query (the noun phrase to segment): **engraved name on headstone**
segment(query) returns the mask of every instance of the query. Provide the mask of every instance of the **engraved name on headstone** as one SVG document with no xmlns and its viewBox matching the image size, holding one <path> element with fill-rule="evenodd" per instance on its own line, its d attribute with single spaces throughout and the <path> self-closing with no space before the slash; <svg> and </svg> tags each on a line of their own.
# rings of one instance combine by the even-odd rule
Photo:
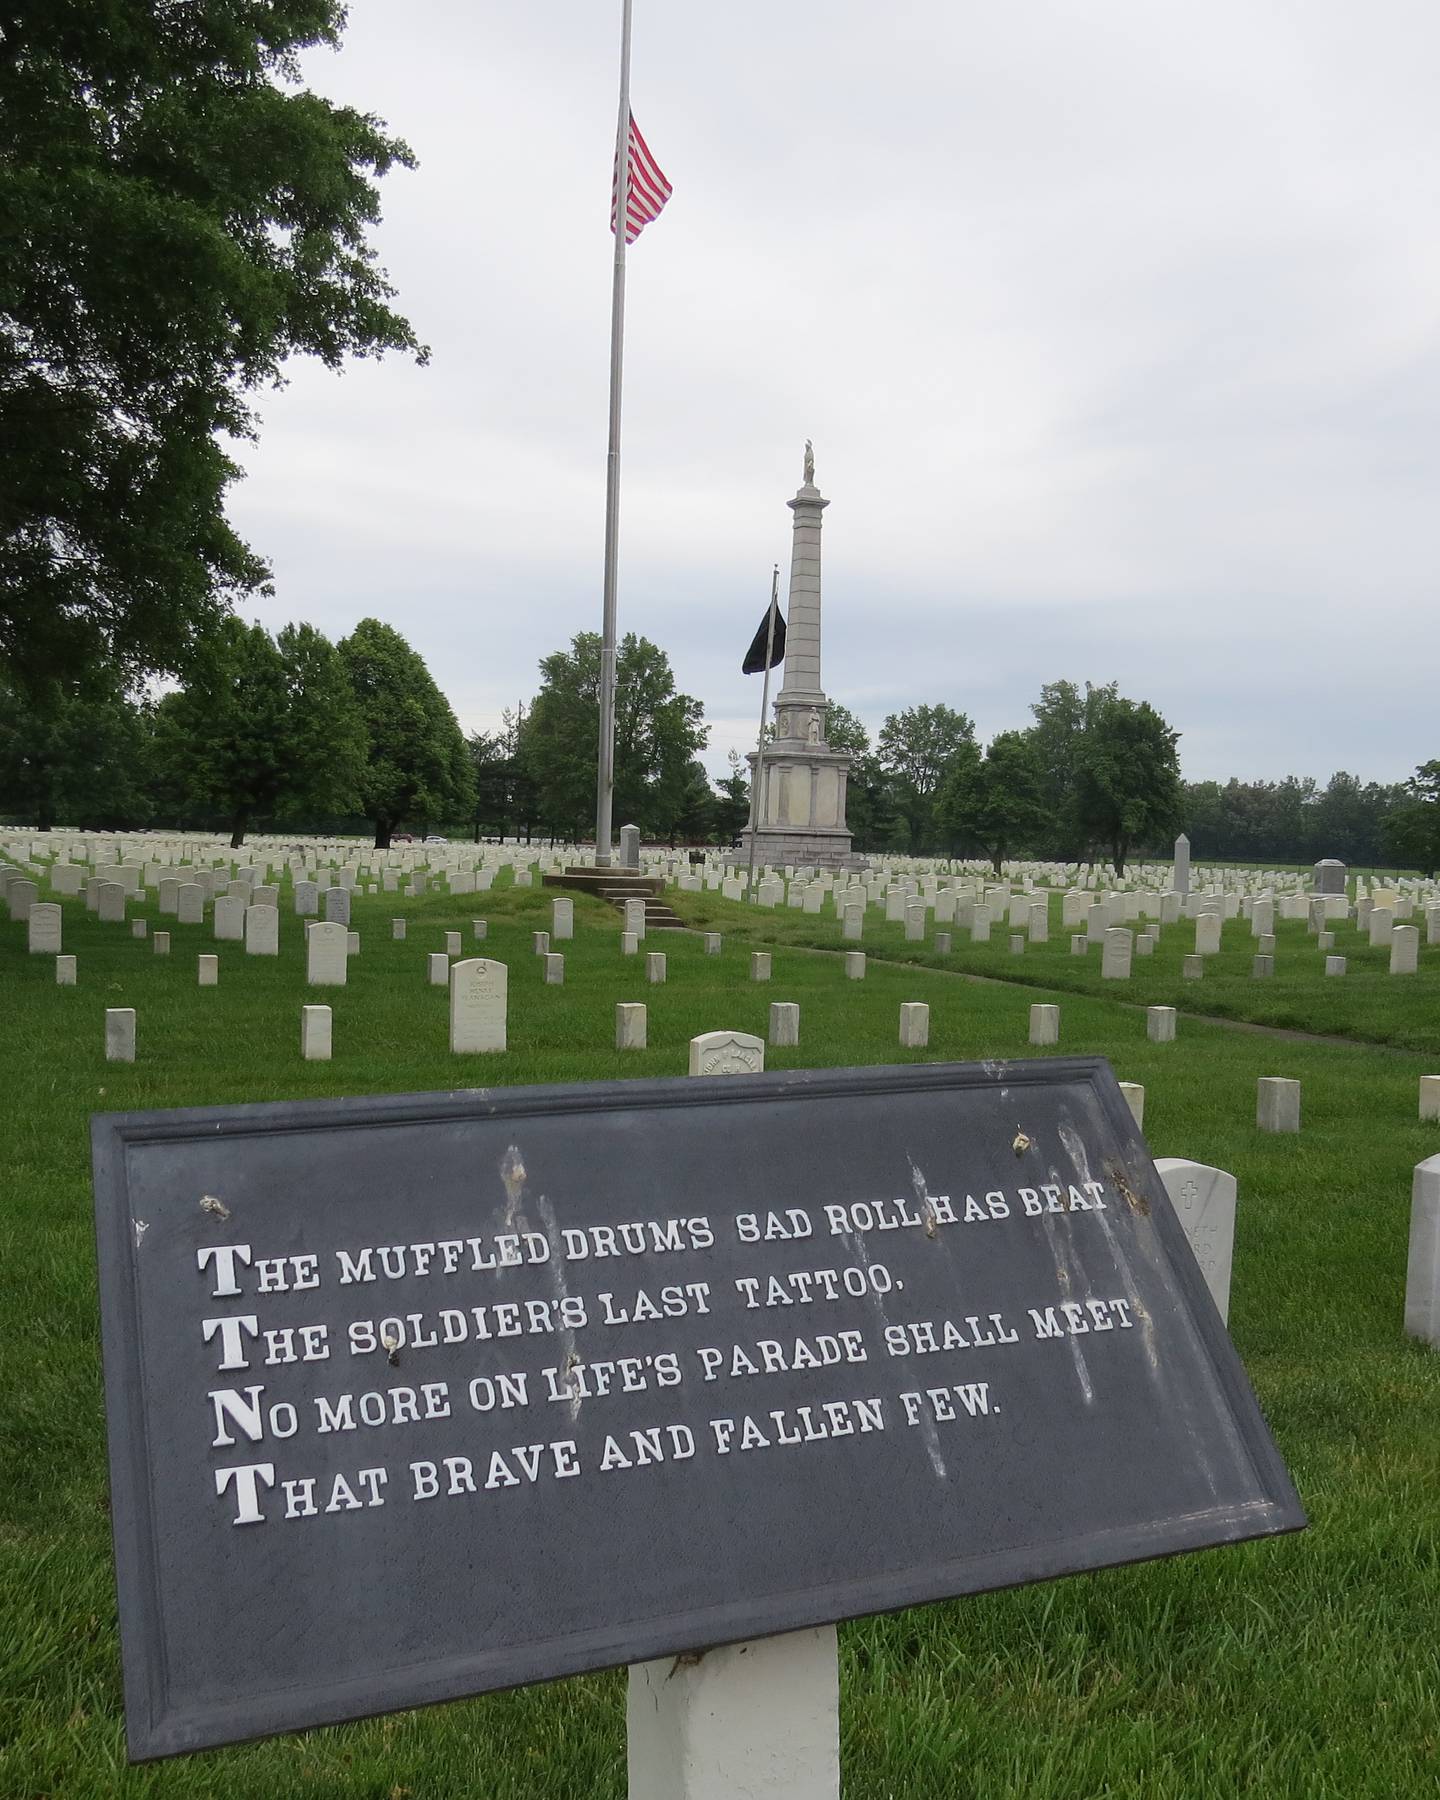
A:
<svg viewBox="0 0 1440 1800">
<path fill-rule="evenodd" d="M 479 1053 L 504 1051 L 507 1046 L 507 1003 L 508 969 L 505 964 L 491 959 L 473 958 L 450 965 L 450 1050 L 456 1053 Z"/>
</svg>

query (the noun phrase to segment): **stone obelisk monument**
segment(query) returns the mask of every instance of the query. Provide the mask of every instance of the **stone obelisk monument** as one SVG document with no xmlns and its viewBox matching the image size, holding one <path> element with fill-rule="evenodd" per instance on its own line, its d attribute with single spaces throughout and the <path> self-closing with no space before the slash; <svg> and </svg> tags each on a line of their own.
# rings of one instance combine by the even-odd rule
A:
<svg viewBox="0 0 1440 1800">
<path fill-rule="evenodd" d="M 775 737 L 766 745 L 759 782 L 755 778 L 756 754 L 750 753 L 752 801 L 749 827 L 741 837 L 741 856 L 748 857 L 753 834 L 756 864 L 835 867 L 852 864 L 851 835 L 846 826 L 846 787 L 852 754 L 831 748 L 826 737 L 826 718 L 830 703 L 821 685 L 821 534 L 823 509 L 829 504 L 815 485 L 812 447 L 806 442 L 803 483 L 789 504 L 794 516 L 783 683 L 775 702 Z"/>
</svg>

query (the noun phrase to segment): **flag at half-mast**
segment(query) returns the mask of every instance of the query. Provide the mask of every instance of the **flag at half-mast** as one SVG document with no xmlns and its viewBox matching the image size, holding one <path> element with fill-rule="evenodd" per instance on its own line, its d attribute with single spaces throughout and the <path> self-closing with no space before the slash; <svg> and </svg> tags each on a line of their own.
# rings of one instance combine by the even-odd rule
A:
<svg viewBox="0 0 1440 1800">
<path fill-rule="evenodd" d="M 786 623 L 777 606 L 773 604 L 762 621 L 742 661 L 742 673 L 749 674 L 765 671 L 780 664 L 785 657 Z"/>
<path fill-rule="evenodd" d="M 631 113 L 629 119 L 629 191 L 626 208 L 625 242 L 629 245 L 637 239 L 644 226 L 657 218 L 671 195 L 671 185 L 653 157 Z M 618 154 L 612 183 L 612 201 L 611 224 L 612 232 L 617 228 L 619 173 Z"/>
</svg>

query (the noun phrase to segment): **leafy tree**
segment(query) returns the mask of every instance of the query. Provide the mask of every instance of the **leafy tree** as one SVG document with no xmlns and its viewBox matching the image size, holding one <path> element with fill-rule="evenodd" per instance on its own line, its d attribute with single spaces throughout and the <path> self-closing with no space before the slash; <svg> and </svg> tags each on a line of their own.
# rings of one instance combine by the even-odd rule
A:
<svg viewBox="0 0 1440 1800">
<path fill-rule="evenodd" d="M 1182 810 L 1177 750 L 1178 735 L 1150 705 L 1108 695 L 1091 708 L 1081 742 L 1076 797 L 1078 820 L 1090 841 L 1105 845 L 1117 873 L 1121 875 L 1132 844 L 1153 844 L 1173 830 Z"/>
<path fill-rule="evenodd" d="M 276 644 L 263 627 L 231 617 L 209 630 L 191 662 L 185 687 L 162 698 L 156 710 L 153 751 L 157 780 L 183 823 L 210 816 L 223 817 L 230 830 L 232 848 L 240 845 L 253 818 L 270 819 L 285 787 L 290 767 L 286 729 L 288 702 L 283 661 Z"/>
<path fill-rule="evenodd" d="M 826 735 L 831 747 L 851 752 L 853 759 L 847 779 L 846 822 L 858 850 L 899 850 L 909 847 L 910 829 L 897 810 L 894 778 L 882 767 L 863 722 L 842 703 L 831 702 L 827 716 Z"/>
<path fill-rule="evenodd" d="M 746 828 L 749 819 L 750 801 L 750 783 L 738 752 L 732 749 L 728 754 L 729 774 L 715 783 L 717 794 L 712 805 L 711 822 L 714 840 L 721 845 L 731 845 Z"/>
<path fill-rule="evenodd" d="M 420 826 L 472 816 L 475 802 L 474 773 L 469 748 L 451 709 L 422 660 L 397 630 L 374 619 L 365 619 L 337 646 L 364 726 L 366 748 L 358 782 L 362 808 L 374 823 L 376 848 L 388 848 L 393 831 L 406 821 Z"/>
<path fill-rule="evenodd" d="M 1405 789 L 1361 781 L 1343 771 L 1335 773 L 1323 790 L 1312 778 L 1289 776 L 1273 783 L 1268 781 L 1185 784 L 1183 791 L 1184 827 L 1191 839 L 1192 852 L 1203 860 L 1250 862 L 1307 862 L 1331 854 L 1348 863 L 1375 866 L 1385 850 L 1384 825 L 1389 811 L 1403 800 Z"/>
<path fill-rule="evenodd" d="M 1086 847 L 1078 810 L 1078 790 L 1082 743 L 1089 723 L 1098 708 L 1118 697 L 1118 685 L 1114 682 L 1097 686 L 1086 682 L 1083 694 L 1074 682 L 1062 680 L 1042 685 L 1040 699 L 1030 707 L 1034 719 L 1031 736 L 1041 773 L 1041 798 L 1048 822 L 1046 830 L 1050 852 L 1077 861 Z"/>
<path fill-rule="evenodd" d="M 1311 852 L 1314 857 L 1332 856 L 1353 865 L 1373 866 L 1380 861 L 1385 847 L 1384 821 L 1391 808 L 1405 803 L 1405 787 L 1362 782 L 1356 777 L 1341 770 L 1332 775 L 1325 788 L 1317 793 L 1311 817 Z"/>
<path fill-rule="evenodd" d="M 982 759 L 973 746 L 953 760 L 937 801 L 937 821 L 948 834 L 978 842 L 990 859 L 998 877 L 1005 858 L 1036 837 L 1049 817 L 1042 797 L 1044 777 L 1031 732 L 1012 731 L 996 735 Z"/>
<path fill-rule="evenodd" d="M 713 836 L 716 810 L 715 796 L 704 764 L 693 758 L 689 763 L 676 770 L 657 789 L 650 812 L 654 836 L 666 839 L 672 848 L 681 838 L 688 842 L 710 842 Z"/>
<path fill-rule="evenodd" d="M 827 710 L 825 730 L 826 740 L 832 749 L 849 752 L 858 758 L 871 754 L 871 744 L 868 732 L 859 717 L 840 702 L 831 701 Z"/>
<path fill-rule="evenodd" d="M 920 851 L 934 842 L 933 801 L 950 766 L 965 746 L 975 746 L 975 729 L 971 718 L 943 704 L 915 706 L 886 718 L 878 738 L 878 763 L 893 777 L 895 802 L 909 825 L 910 848 Z"/>
<path fill-rule="evenodd" d="M 132 829 L 148 821 L 149 728 L 145 710 L 117 686 L 96 681 L 76 695 L 50 685 L 37 696 L 0 684 L 0 809 L 17 820 L 46 831 L 58 823 L 98 829 Z"/>
<path fill-rule="evenodd" d="M 468 741 L 475 782 L 475 839 L 478 843 L 483 826 L 488 825 L 500 838 L 523 830 L 528 840 L 536 809 L 535 789 L 520 751 L 525 717 L 523 706 L 502 711 L 501 728 L 495 733 L 472 732 Z"/>
<path fill-rule="evenodd" d="M 420 349 L 408 324 L 386 305 L 393 293 L 364 236 L 379 214 L 375 178 L 414 158 L 376 119 L 300 88 L 298 53 L 317 44 L 339 46 L 343 0 L 171 0 L 8 0 L 0 9 L 0 482 L 0 665 L 34 697 L 105 659 L 126 671 L 178 671 L 229 602 L 265 582 L 265 567 L 224 519 L 224 492 L 240 473 L 220 439 L 255 437 L 254 390 L 277 383 L 287 357 L 308 353 L 337 368 L 347 356 Z"/>
<path fill-rule="evenodd" d="M 631 633 L 617 647 L 614 814 L 617 823 L 636 823 L 645 832 L 669 837 L 685 809 L 684 795 L 691 782 L 690 765 L 707 740 L 701 702 L 677 691 L 667 655 L 656 645 Z M 594 632 L 577 633 L 570 648 L 541 659 L 542 686 L 531 708 L 523 736 L 523 760 L 536 786 L 539 815 L 550 830 L 579 839 L 593 828 L 599 716 L 600 636 Z"/>
<path fill-rule="evenodd" d="M 1226 837 L 1227 817 L 1223 788 L 1216 780 L 1195 783 L 1182 783 L 1182 814 L 1181 827 L 1189 838 L 1192 856 L 1197 861 L 1205 862 L 1227 859 L 1223 846 Z"/>
<path fill-rule="evenodd" d="M 199 814 L 223 819 L 237 848 L 256 823 L 350 812 L 359 804 L 358 781 L 365 752 L 364 728 L 336 649 L 311 625 L 288 625 L 276 641 L 260 626 L 229 617 L 208 633 L 192 661 L 185 687 L 161 700 L 155 713 L 152 755 L 158 791 L 167 812 L 183 820 Z"/>
<path fill-rule="evenodd" d="M 1417 767 L 1415 774 L 1405 785 L 1405 797 L 1385 817 L 1383 830 L 1386 847 L 1393 859 L 1416 866 L 1426 878 L 1433 879 L 1440 864 L 1440 760 L 1431 760 Z"/>
</svg>

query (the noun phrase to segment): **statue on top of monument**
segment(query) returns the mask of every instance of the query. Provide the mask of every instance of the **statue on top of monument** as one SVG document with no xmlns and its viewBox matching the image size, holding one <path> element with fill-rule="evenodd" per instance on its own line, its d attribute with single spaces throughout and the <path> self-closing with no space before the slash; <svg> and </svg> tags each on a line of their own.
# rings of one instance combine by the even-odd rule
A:
<svg viewBox="0 0 1440 1800">
<path fill-rule="evenodd" d="M 805 443 L 804 462 L 804 485 L 814 485 L 814 460 L 813 447 L 811 441 L 807 439 Z"/>
</svg>

